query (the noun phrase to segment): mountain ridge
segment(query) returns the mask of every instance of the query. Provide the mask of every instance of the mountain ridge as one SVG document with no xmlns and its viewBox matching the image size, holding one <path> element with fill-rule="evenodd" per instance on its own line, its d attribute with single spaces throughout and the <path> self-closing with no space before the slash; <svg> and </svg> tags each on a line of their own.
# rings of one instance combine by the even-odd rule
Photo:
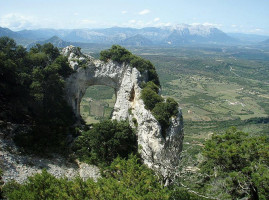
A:
<svg viewBox="0 0 269 200">
<path fill-rule="evenodd" d="M 6 36 L 12 36 L 16 35 L 18 39 L 21 38 L 30 39 L 34 41 L 42 41 L 47 40 L 52 37 L 56 36 L 67 42 L 73 42 L 94 43 L 105 44 L 126 43 L 132 45 L 137 45 L 141 46 L 148 45 L 173 45 L 188 44 L 215 43 L 222 43 L 224 44 L 234 42 L 234 39 L 230 37 L 226 34 L 220 30 L 216 28 L 211 26 L 195 25 L 176 25 L 178 26 L 154 27 L 137 28 L 123 27 L 115 27 L 99 29 L 47 29 L 25 30 L 15 32 L 8 29 L 8 33 L 6 30 Z M 137 39 L 140 41 L 133 41 Z M 4 28 L 0 28 L 0 32 L 1 30 Z"/>
<path fill-rule="evenodd" d="M 54 36 L 58 37 L 69 45 L 75 43 L 85 43 L 104 44 L 109 45 L 118 43 L 119 44 L 132 46 L 165 45 L 170 46 L 204 44 L 247 44 L 245 43 L 252 44 L 260 43 L 266 40 L 269 36 L 263 36 L 250 34 L 236 33 L 226 33 L 213 26 L 181 24 L 180 25 L 157 27 L 131 28 L 132 27 L 116 27 L 93 29 L 41 29 L 29 30 L 13 31 L 7 28 L 0 27 L 0 36 L 7 36 L 15 39 L 19 43 L 28 45 L 35 42 L 42 42 L 48 40 Z"/>
</svg>

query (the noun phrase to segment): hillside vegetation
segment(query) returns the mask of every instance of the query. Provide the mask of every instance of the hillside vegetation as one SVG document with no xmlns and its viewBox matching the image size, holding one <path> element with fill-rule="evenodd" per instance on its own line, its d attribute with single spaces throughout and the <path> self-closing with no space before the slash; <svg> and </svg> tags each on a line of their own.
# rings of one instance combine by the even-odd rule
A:
<svg viewBox="0 0 269 200">
<path fill-rule="evenodd" d="M 59 50 L 50 44 L 40 45 L 35 46 L 28 52 L 21 46 L 17 46 L 14 40 L 4 37 L 0 39 L 0 92 L 0 120 L 21 124 L 26 124 L 31 127 L 29 132 L 18 134 L 15 139 L 17 145 L 36 152 L 55 151 L 66 147 L 66 142 L 64 139 L 71 130 L 70 127 L 74 122 L 73 114 L 71 109 L 67 104 L 63 97 L 64 78 L 70 75 L 72 71 L 67 62 L 66 58 L 60 55 Z"/>
</svg>

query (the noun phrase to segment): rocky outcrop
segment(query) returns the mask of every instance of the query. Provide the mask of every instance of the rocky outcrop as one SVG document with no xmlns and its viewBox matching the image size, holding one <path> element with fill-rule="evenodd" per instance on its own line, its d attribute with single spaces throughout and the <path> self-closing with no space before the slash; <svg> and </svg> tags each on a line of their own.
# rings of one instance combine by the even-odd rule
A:
<svg viewBox="0 0 269 200">
<path fill-rule="evenodd" d="M 112 118 L 118 120 L 128 120 L 132 126 L 137 128 L 138 143 L 140 147 L 141 155 L 145 164 L 162 174 L 164 178 L 170 178 L 178 163 L 182 149 L 183 135 L 183 123 L 181 109 L 177 116 L 171 119 L 171 125 L 166 131 L 166 138 L 163 137 L 161 133 L 161 127 L 150 111 L 146 109 L 143 100 L 140 98 L 141 90 L 140 84 L 148 78 L 146 74 L 141 75 L 138 70 L 125 63 L 121 64 L 112 61 L 104 62 L 92 58 L 81 53 L 77 47 L 69 46 L 62 50 L 63 55 L 67 56 L 71 67 L 76 71 L 66 79 L 66 98 L 68 102 L 72 107 L 74 112 L 78 119 L 80 118 L 80 102 L 87 88 L 93 85 L 105 85 L 114 88 L 116 95 L 116 101 L 113 113 Z M 133 121 L 137 122 L 135 125 Z"/>
<path fill-rule="evenodd" d="M 76 160 L 71 162 L 65 158 L 57 154 L 50 155 L 50 157 L 46 158 L 35 155 L 28 155 L 21 152 L 19 148 L 14 144 L 13 140 L 13 136 L 20 133 L 25 130 L 30 129 L 25 125 L 20 125 L 9 123 L 2 127 L 1 126 L 1 120 L 0 123 L 0 167 L 3 171 L 2 179 L 4 183 L 14 180 L 19 183 L 23 183 L 28 177 L 33 175 L 37 173 L 41 173 L 44 168 L 51 174 L 58 178 L 62 177 L 66 177 L 70 180 L 79 176 L 85 180 L 89 178 L 96 180 L 100 177 L 100 170 L 95 166 L 80 162 Z"/>
</svg>

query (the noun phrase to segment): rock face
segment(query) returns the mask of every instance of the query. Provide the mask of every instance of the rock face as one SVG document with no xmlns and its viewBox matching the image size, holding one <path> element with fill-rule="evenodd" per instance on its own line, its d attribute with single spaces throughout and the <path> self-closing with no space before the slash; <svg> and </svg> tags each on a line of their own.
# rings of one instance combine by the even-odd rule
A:
<svg viewBox="0 0 269 200">
<path fill-rule="evenodd" d="M 141 75 L 139 71 L 125 63 L 121 64 L 111 61 L 103 62 L 82 54 L 79 49 L 73 46 L 68 46 L 62 50 L 63 55 L 67 56 L 70 66 L 76 71 L 66 79 L 66 98 L 68 102 L 72 107 L 75 114 L 78 119 L 80 118 L 80 103 L 82 98 L 85 93 L 87 88 L 93 85 L 105 85 L 114 88 L 116 95 L 116 101 L 113 112 L 112 119 L 121 120 L 128 120 L 133 127 L 137 126 L 138 143 L 141 155 L 145 164 L 163 175 L 164 179 L 169 179 L 173 174 L 173 172 L 178 164 L 182 149 L 183 135 L 183 122 L 181 110 L 180 109 L 177 117 L 171 119 L 171 125 L 166 131 L 166 139 L 161 134 L 161 127 L 150 111 L 146 109 L 143 100 L 140 98 L 141 90 L 140 84 L 147 79 L 147 74 Z M 135 126 L 134 122 L 136 118 L 137 123 Z"/>
<path fill-rule="evenodd" d="M 20 132 L 27 128 L 27 126 L 21 125 L 11 124 L 11 123 L 7 125 L 7 128 L 2 128 L 0 123 L 0 167 L 3 171 L 2 179 L 4 183 L 14 180 L 19 183 L 23 183 L 30 176 L 32 176 L 37 173 L 41 173 L 42 170 L 45 169 L 51 174 L 58 178 L 62 177 L 66 177 L 69 179 L 77 178 L 75 177 L 79 176 L 84 179 L 92 178 L 96 181 L 100 176 L 100 170 L 96 166 L 83 163 L 76 161 L 70 162 L 65 158 L 61 156 L 56 154 L 50 155 L 50 158 L 46 158 L 32 155 L 28 155 L 21 153 L 14 143 L 12 139 L 16 132 Z"/>
</svg>

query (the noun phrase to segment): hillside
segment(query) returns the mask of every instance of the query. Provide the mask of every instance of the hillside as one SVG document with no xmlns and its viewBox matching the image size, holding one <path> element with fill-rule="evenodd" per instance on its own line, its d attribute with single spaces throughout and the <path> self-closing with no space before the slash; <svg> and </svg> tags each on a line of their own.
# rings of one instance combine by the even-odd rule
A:
<svg viewBox="0 0 269 200">
<path fill-rule="evenodd" d="M 151 40 L 144 37 L 141 35 L 140 34 L 127 38 L 121 42 L 122 45 L 135 46 L 148 46 L 153 45 L 153 42 Z"/>
<path fill-rule="evenodd" d="M 269 42 L 269 39 L 266 40 L 260 43 L 263 44 L 267 44 L 268 46 Z"/>
<path fill-rule="evenodd" d="M 27 46 L 28 49 L 32 47 L 37 44 L 41 44 L 42 45 L 47 43 L 51 43 L 52 44 L 56 47 L 61 48 L 63 48 L 72 44 L 69 42 L 67 42 L 63 40 L 57 36 L 54 36 L 46 40 L 40 41 L 35 42 L 28 45 Z"/>
</svg>

